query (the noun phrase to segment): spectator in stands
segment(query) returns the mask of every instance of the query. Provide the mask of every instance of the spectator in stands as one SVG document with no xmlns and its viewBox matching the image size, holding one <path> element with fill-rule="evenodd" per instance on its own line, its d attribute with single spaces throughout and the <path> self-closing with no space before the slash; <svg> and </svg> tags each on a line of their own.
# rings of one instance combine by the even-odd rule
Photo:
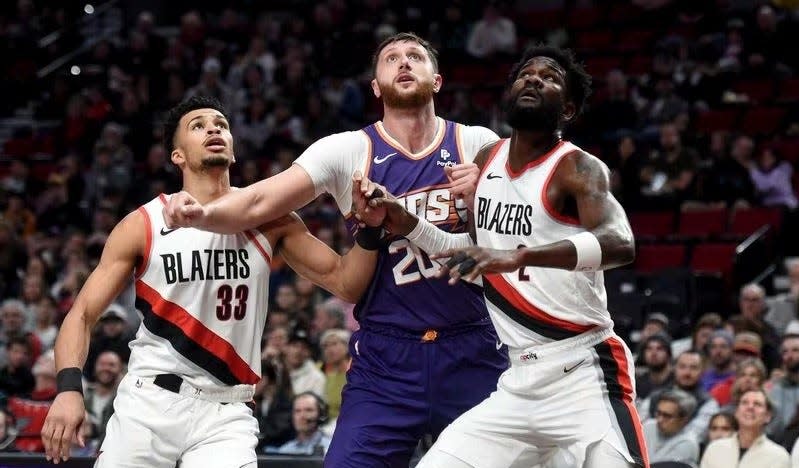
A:
<svg viewBox="0 0 799 468">
<path fill-rule="evenodd" d="M 23 451 L 34 452 L 44 452 L 41 437 L 41 431 L 47 413 L 56 395 L 56 370 L 54 354 L 52 350 L 41 355 L 34 365 L 32 370 L 35 380 L 33 391 L 28 395 L 11 397 L 8 401 L 8 408 L 10 412 L 18 422 L 19 432 L 16 441 L 16 448 Z"/>
<path fill-rule="evenodd" d="M 686 426 L 696 409 L 696 401 L 693 396 L 679 389 L 669 389 L 660 394 L 656 404 L 655 419 L 647 421 L 643 426 L 643 432 L 649 454 L 649 463 L 666 462 L 679 462 L 695 466 L 699 459 L 699 446 L 695 433 L 686 430 Z"/>
<path fill-rule="evenodd" d="M 714 332 L 710 339 L 708 352 L 710 367 L 703 372 L 701 379 L 701 383 L 704 390 L 708 392 L 719 383 L 733 377 L 735 373 L 735 364 L 733 360 L 733 345 L 734 337 L 729 331 L 721 329 Z"/>
<path fill-rule="evenodd" d="M 707 345 L 713 332 L 721 327 L 723 323 L 720 315 L 715 313 L 706 313 L 699 318 L 693 328 L 691 336 L 672 341 L 672 355 L 678 355 L 687 350 L 695 350 L 706 356 L 708 352 Z"/>
<path fill-rule="evenodd" d="M 96 368 L 96 359 L 105 351 L 112 351 L 122 358 L 123 363 L 127 363 L 130 356 L 130 349 L 128 345 L 133 337 L 127 328 L 126 314 L 122 307 L 113 302 L 100 317 L 96 333 L 92 336 L 84 372 L 85 377 L 92 382 L 95 380 L 94 371 Z"/>
<path fill-rule="evenodd" d="M 482 59 L 491 59 L 503 55 L 509 55 L 514 53 L 516 48 L 516 28 L 512 20 L 502 15 L 496 1 L 489 1 L 484 5 L 482 18 L 474 24 L 467 39 L 466 50 L 471 56 Z"/>
<path fill-rule="evenodd" d="M 723 411 L 734 412 L 733 402 L 737 401 L 738 397 L 744 392 L 752 390 L 762 389 L 768 375 L 764 364 L 758 358 L 747 358 L 738 363 L 736 374 L 721 382 L 720 382 L 711 389 L 710 394 L 716 400 Z"/>
<path fill-rule="evenodd" d="M 686 430 L 693 432 L 700 441 L 705 439 L 709 418 L 718 411 L 719 407 L 717 402 L 706 392 L 702 389 L 699 380 L 703 367 L 703 359 L 700 353 L 693 351 L 686 351 L 677 357 L 675 365 L 675 383 L 673 387 L 684 391 L 692 395 L 697 400 L 697 408 L 688 423 Z M 651 393 L 647 399 L 643 400 L 640 406 L 642 422 L 654 418 L 656 406 L 654 404 L 662 391 Z"/>
<path fill-rule="evenodd" d="M 232 90 L 222 81 L 220 77 L 222 69 L 222 65 L 218 58 L 214 57 L 208 57 L 202 64 L 201 70 L 202 72 L 199 83 L 186 92 L 184 99 L 197 95 L 204 96 L 213 97 L 220 101 L 225 108 L 234 109 L 234 98 Z"/>
<path fill-rule="evenodd" d="M 33 234 L 36 230 L 36 217 L 32 211 L 26 206 L 23 193 L 12 192 L 8 192 L 6 199 L 6 208 L 2 216 L 12 227 L 15 233 L 19 238 L 24 239 Z"/>
<path fill-rule="evenodd" d="M 95 381 L 86 388 L 84 395 L 84 403 L 89 415 L 88 424 L 92 424 L 91 431 L 101 442 L 104 438 L 106 426 L 113 412 L 113 401 L 120 381 L 124 373 L 124 366 L 120 357 L 115 351 L 108 350 L 101 353 L 97 358 L 94 371 Z"/>
<path fill-rule="evenodd" d="M 710 420 L 708 430 L 708 443 L 712 442 L 716 440 L 733 436 L 738 429 L 737 421 L 733 413 L 727 412 L 720 412 L 713 415 Z"/>
<path fill-rule="evenodd" d="M 597 100 L 590 111 L 589 119 L 594 130 L 603 142 L 613 142 L 623 139 L 622 135 L 629 135 L 621 132 L 630 132 L 638 127 L 638 112 L 630 97 L 628 86 L 628 78 L 621 69 L 613 69 L 607 73 L 603 92 L 598 93 Z"/>
<path fill-rule="evenodd" d="M 799 400 L 799 335 L 785 335 L 781 343 L 782 365 L 784 375 L 773 382 L 769 395 L 776 409 L 774 416 L 777 420 L 775 424 L 773 434 L 781 434 L 788 425 L 794 418 Z"/>
<path fill-rule="evenodd" d="M 0 368 L 0 391 L 4 397 L 15 395 L 24 395 L 30 393 L 33 389 L 35 384 L 35 380 L 31 371 L 30 358 L 30 344 L 26 338 L 22 336 L 16 335 L 10 338 L 6 344 L 6 348 L 7 364 Z"/>
<path fill-rule="evenodd" d="M 321 345 L 321 337 L 327 330 L 336 329 L 345 329 L 345 313 L 339 303 L 330 301 L 318 302 L 315 308 L 314 317 L 311 326 L 311 330 L 312 338 Z"/>
<path fill-rule="evenodd" d="M 662 334 L 669 335 L 669 320 L 664 313 L 654 312 L 647 315 L 646 319 L 642 328 L 640 338 L 642 342 L 647 339 L 647 338 L 656 334 Z"/>
<path fill-rule="evenodd" d="M 647 198 L 647 203 L 654 208 L 676 208 L 685 200 L 691 197 L 697 168 L 698 155 L 694 149 L 684 146 L 676 124 L 669 122 L 660 125 L 659 148 L 653 151 L 642 164 L 640 176 L 644 186 L 642 192 Z"/>
<path fill-rule="evenodd" d="M 259 423 L 260 435 L 259 447 L 270 446 L 280 446 L 292 439 L 295 435 L 292 423 L 292 403 L 294 395 L 289 375 L 285 366 L 280 359 L 263 359 L 262 364 L 262 379 L 256 386 L 254 398 L 255 407 L 254 414 Z"/>
<path fill-rule="evenodd" d="M 616 153 L 606 161 L 611 171 L 611 187 L 614 194 L 629 211 L 643 208 L 640 203 L 641 189 L 641 182 L 639 176 L 642 157 L 638 150 L 638 146 L 632 133 L 625 133 L 619 137 L 616 148 Z"/>
<path fill-rule="evenodd" d="M 283 358 L 290 334 L 290 330 L 287 324 L 272 327 L 271 330 L 268 326 L 262 351 L 262 359 L 270 360 Z"/>
<path fill-rule="evenodd" d="M 709 179 L 705 189 L 705 198 L 711 201 L 723 201 L 730 207 L 750 204 L 755 199 L 754 190 L 749 171 L 752 162 L 755 145 L 753 140 L 747 135 L 738 135 L 733 141 L 728 155 L 715 163 L 711 170 L 713 176 Z"/>
<path fill-rule="evenodd" d="M 761 359 L 762 357 L 763 344 L 762 339 L 759 334 L 749 331 L 741 331 L 735 334 L 733 349 L 733 361 L 737 364 L 743 360 L 751 358 Z"/>
<path fill-rule="evenodd" d="M 53 348 L 58 329 L 55 324 L 56 316 L 58 309 L 55 300 L 49 295 L 44 295 L 37 303 L 32 306 L 32 310 L 35 320 L 34 334 L 38 338 L 42 345 L 42 350 L 45 351 Z"/>
<path fill-rule="evenodd" d="M 319 427 L 327 421 L 328 415 L 328 409 L 326 403 L 316 394 L 312 392 L 304 392 L 295 396 L 293 401 L 292 422 L 296 434 L 295 438 L 277 448 L 273 447 L 266 447 L 266 453 L 272 453 L 302 455 L 314 455 L 321 456 L 325 454 L 330 444 L 330 437 L 324 434 Z"/>
<path fill-rule="evenodd" d="M 755 333 L 759 334 L 762 339 L 763 346 L 762 351 L 764 363 L 770 368 L 775 367 L 779 360 L 779 353 L 775 345 L 780 342 L 780 336 L 774 328 L 763 319 L 766 312 L 765 291 L 763 287 L 755 283 L 750 283 L 743 286 L 740 291 L 739 298 L 739 303 L 740 317 L 745 320 L 744 326 Z"/>
<path fill-rule="evenodd" d="M 732 437 L 720 439 L 709 444 L 702 458 L 700 468 L 761 468 L 765 467 L 778 468 L 790 468 L 790 456 L 786 450 L 766 437 L 764 430 L 773 414 L 774 409 L 766 393 L 762 390 L 753 390 L 742 394 L 737 404 L 735 415 L 738 425 L 738 432 Z"/>
<path fill-rule="evenodd" d="M 799 303 L 799 259 L 792 259 L 785 262 L 790 284 L 788 291 L 784 293 L 767 300 L 768 306 L 768 311 L 763 319 L 772 326 L 778 333 L 783 334 L 791 321 L 797 319 L 797 315 Z"/>
<path fill-rule="evenodd" d="M 293 284 L 296 295 L 296 306 L 302 316 L 310 320 L 315 319 L 315 308 L 316 304 L 320 303 L 322 295 L 321 290 L 317 287 L 309 280 L 301 276 L 297 275 L 294 280 Z M 318 344 L 318 335 L 312 336 L 314 342 Z"/>
<path fill-rule="evenodd" d="M 329 412 L 329 423 L 333 423 L 339 414 L 341 406 L 341 393 L 346 381 L 346 375 L 351 362 L 348 348 L 351 332 L 341 328 L 334 328 L 326 330 L 321 336 L 320 343 L 322 354 L 322 360 L 320 367 L 325 377 L 325 390 L 322 396 L 328 404 Z"/>
<path fill-rule="evenodd" d="M 295 290 L 293 285 L 289 283 L 283 283 L 278 286 L 275 292 L 274 299 L 274 304 L 270 306 L 269 315 L 272 315 L 275 310 L 279 310 L 287 312 L 290 317 L 296 317 L 298 302 L 296 290 Z"/>
<path fill-rule="evenodd" d="M 6 345 L 12 338 L 20 336 L 26 339 L 29 344 L 29 356 L 31 362 L 35 361 L 40 355 L 42 348 L 41 343 L 36 336 L 25 329 L 26 314 L 26 310 L 23 302 L 16 299 L 6 299 L 0 306 L 0 366 L 7 365 Z"/>
<path fill-rule="evenodd" d="M 290 376 L 294 393 L 299 394 L 305 392 L 312 392 L 318 395 L 323 395 L 325 390 L 325 376 L 316 366 L 311 358 L 312 352 L 310 339 L 308 331 L 299 327 L 295 327 L 288 339 L 288 343 L 285 349 L 285 360 Z"/>
<path fill-rule="evenodd" d="M 754 162 L 749 168 L 749 172 L 755 190 L 756 200 L 759 205 L 780 207 L 792 210 L 796 208 L 799 203 L 792 184 L 793 168 L 790 163 L 781 159 L 774 148 L 769 146 L 763 146 Z"/>
<path fill-rule="evenodd" d="M 636 392 L 639 400 L 645 399 L 653 392 L 672 386 L 674 382 L 674 375 L 671 361 L 672 357 L 669 337 L 662 333 L 657 333 L 648 337 L 642 344 L 641 349 L 641 353 L 643 360 L 643 368 L 640 373 L 636 376 Z"/>
<path fill-rule="evenodd" d="M 13 228 L 10 223 L 0 217 L 0 295 L 7 297 L 17 293 L 19 286 L 19 282 L 18 271 L 25 268 L 27 261 L 27 254 L 23 244 L 15 233 Z"/>
</svg>

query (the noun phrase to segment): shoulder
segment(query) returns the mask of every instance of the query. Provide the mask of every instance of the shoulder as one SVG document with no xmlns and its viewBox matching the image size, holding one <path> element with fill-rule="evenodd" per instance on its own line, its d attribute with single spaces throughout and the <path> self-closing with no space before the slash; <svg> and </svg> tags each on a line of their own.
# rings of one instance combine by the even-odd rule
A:
<svg viewBox="0 0 799 468">
<path fill-rule="evenodd" d="M 478 149 L 488 143 L 496 141 L 500 138 L 495 132 L 488 128 L 481 126 L 471 126 L 455 122 L 455 125 L 462 143 L 466 146 L 474 146 Z"/>
<path fill-rule="evenodd" d="M 577 147 L 563 156 L 557 164 L 555 177 L 564 187 L 573 191 L 580 192 L 603 187 L 607 189 L 609 185 L 609 170 L 606 164 L 591 154 Z"/>
<path fill-rule="evenodd" d="M 349 131 L 332 134 L 321 138 L 312 144 L 309 150 L 314 147 L 323 147 L 329 150 L 356 150 L 361 148 L 368 142 L 368 138 L 365 132 L 361 130 L 356 130 L 354 131 Z"/>
</svg>

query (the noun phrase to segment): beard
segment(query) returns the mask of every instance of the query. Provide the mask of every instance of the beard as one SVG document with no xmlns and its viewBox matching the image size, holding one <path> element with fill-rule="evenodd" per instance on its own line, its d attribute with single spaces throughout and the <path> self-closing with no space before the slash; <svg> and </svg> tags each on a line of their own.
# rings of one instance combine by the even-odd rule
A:
<svg viewBox="0 0 799 468">
<path fill-rule="evenodd" d="M 231 160 L 221 155 L 215 154 L 211 154 L 202 159 L 201 164 L 201 169 L 225 168 L 229 168 L 231 164 Z"/>
<path fill-rule="evenodd" d="M 561 102 L 547 102 L 541 98 L 537 106 L 530 107 L 520 106 L 517 102 L 517 98 L 507 98 L 504 105 L 505 109 L 506 121 L 513 129 L 520 130 L 532 130 L 550 132 L 554 132 L 559 128 L 560 115 L 563 109 Z"/>
<path fill-rule="evenodd" d="M 433 99 L 434 91 L 434 83 L 431 81 L 417 81 L 417 90 L 413 92 L 404 92 L 397 90 L 392 84 L 386 85 L 378 83 L 382 98 L 386 105 L 393 108 L 404 109 L 409 109 L 421 107 L 427 104 Z"/>
</svg>

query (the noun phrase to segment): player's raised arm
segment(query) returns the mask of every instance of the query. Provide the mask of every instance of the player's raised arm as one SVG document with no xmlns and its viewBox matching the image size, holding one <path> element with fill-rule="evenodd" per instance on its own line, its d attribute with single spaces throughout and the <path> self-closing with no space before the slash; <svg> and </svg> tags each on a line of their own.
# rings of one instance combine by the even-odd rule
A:
<svg viewBox="0 0 799 468">
<path fill-rule="evenodd" d="M 199 204 L 192 196 L 185 192 L 181 192 L 172 196 L 162 212 L 169 227 L 193 227 L 218 233 L 231 234 L 256 227 L 285 215 L 295 209 L 300 208 L 314 199 L 315 193 L 313 182 L 307 172 L 296 164 L 271 177 L 225 195 L 205 205 Z"/>
<path fill-rule="evenodd" d="M 347 302 L 354 303 L 358 301 L 369 285 L 375 269 L 377 258 L 377 250 L 366 250 L 356 243 L 347 254 L 342 256 L 311 234 L 297 214 L 293 213 L 278 221 L 282 235 L 278 243 L 278 247 L 285 260 L 294 271 Z"/>
<path fill-rule="evenodd" d="M 70 454 L 70 441 L 77 436 L 80 444 L 84 445 L 83 436 L 78 433 L 85 414 L 81 376 L 87 357 L 91 332 L 100 315 L 119 294 L 132 276 L 137 261 L 142 257 L 145 225 L 142 213 L 133 212 L 120 222 L 110 234 L 98 265 L 88 278 L 64 320 L 55 343 L 55 355 L 58 393 L 48 413 L 42 429 L 42 437 L 47 459 L 56 462 L 68 459 Z"/>
</svg>

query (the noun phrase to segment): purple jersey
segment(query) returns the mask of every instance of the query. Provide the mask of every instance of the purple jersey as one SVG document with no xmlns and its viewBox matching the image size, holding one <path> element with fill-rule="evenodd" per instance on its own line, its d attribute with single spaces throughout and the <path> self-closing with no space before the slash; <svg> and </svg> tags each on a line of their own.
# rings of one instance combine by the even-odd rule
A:
<svg viewBox="0 0 799 468">
<path fill-rule="evenodd" d="M 446 278 L 434 278 L 439 266 L 430 260 L 427 255 L 402 236 L 393 240 L 388 246 L 381 248 L 375 275 L 369 289 L 356 306 L 355 313 L 362 325 L 378 325 L 396 327 L 408 330 L 442 329 L 484 319 L 488 314 L 483 300 L 481 287 L 460 280 L 456 286 L 449 286 Z M 458 208 L 448 189 L 449 184 L 443 167 L 463 163 L 459 142 L 460 125 L 446 120 L 446 129 L 429 153 L 416 157 L 410 156 L 401 149 L 390 144 L 380 128 L 373 124 L 363 130 L 371 141 L 371 151 L 366 172 L 369 179 L 386 187 L 388 191 L 401 200 L 409 211 L 435 224 L 441 229 L 451 232 L 466 232 L 466 210 L 461 201 Z"/>
</svg>

